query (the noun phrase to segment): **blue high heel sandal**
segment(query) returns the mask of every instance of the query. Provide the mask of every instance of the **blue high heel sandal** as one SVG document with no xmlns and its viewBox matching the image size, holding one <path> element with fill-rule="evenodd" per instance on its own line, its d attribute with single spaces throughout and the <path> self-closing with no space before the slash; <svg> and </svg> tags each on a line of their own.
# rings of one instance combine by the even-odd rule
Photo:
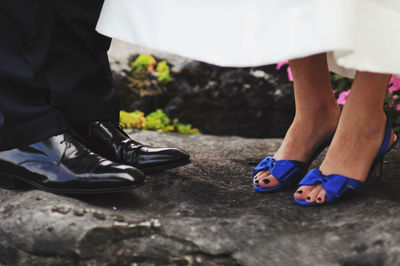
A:
<svg viewBox="0 0 400 266">
<path fill-rule="evenodd" d="M 278 179 L 279 185 L 274 187 L 268 188 L 263 188 L 259 185 L 253 184 L 254 189 L 259 192 L 276 192 L 281 191 L 287 189 L 296 185 L 302 177 L 306 174 L 310 164 L 326 147 L 330 145 L 332 137 L 322 145 L 319 148 L 312 156 L 309 163 L 305 163 L 300 161 L 294 160 L 275 160 L 272 156 L 268 156 L 264 159 L 254 168 L 253 173 L 253 181 L 255 176 L 259 172 L 268 170 L 274 177 Z"/>
<path fill-rule="evenodd" d="M 301 186 L 309 186 L 313 185 L 322 184 L 323 189 L 326 191 L 326 198 L 325 203 L 330 203 L 337 200 L 346 195 L 361 192 L 364 186 L 364 182 L 344 176 L 336 174 L 323 175 L 319 169 L 311 169 L 305 176 L 298 185 Z M 380 172 L 379 176 L 381 179 L 382 173 L 382 165 L 384 157 L 399 141 L 398 137 L 395 133 L 395 138 L 393 144 L 389 147 L 391 137 L 392 129 L 391 124 L 391 120 L 387 116 L 387 120 L 384 138 L 379 151 L 376 157 L 371 166 L 370 173 L 375 169 L 378 163 L 380 163 Z M 305 200 L 294 199 L 295 202 L 301 205 L 313 206 L 319 204 L 315 202 L 308 202 Z"/>
</svg>

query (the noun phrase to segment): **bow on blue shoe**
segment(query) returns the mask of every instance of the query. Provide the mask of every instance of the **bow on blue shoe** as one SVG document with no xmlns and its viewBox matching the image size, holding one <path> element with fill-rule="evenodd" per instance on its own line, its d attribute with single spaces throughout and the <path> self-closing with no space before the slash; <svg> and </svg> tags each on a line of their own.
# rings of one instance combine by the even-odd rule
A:
<svg viewBox="0 0 400 266">
<path fill-rule="evenodd" d="M 327 175 L 323 175 L 319 169 L 311 169 L 304 178 L 300 181 L 299 186 L 309 186 L 321 184 L 323 188 L 326 192 L 326 202 L 329 203 L 341 197 L 345 194 L 349 192 L 359 192 L 364 188 L 364 183 L 360 181 L 340 175 L 336 174 Z M 296 202 L 302 205 L 316 205 L 316 202 L 309 202 L 302 200 L 295 199 L 295 203 Z"/>
<path fill-rule="evenodd" d="M 352 192 L 360 192 L 364 186 L 364 182 L 351 178 L 337 174 L 323 175 L 319 169 L 312 169 L 306 174 L 304 178 L 300 181 L 299 186 L 310 186 L 314 185 L 321 184 L 323 188 L 326 192 L 326 202 L 329 203 L 337 200 L 345 194 Z M 373 170 L 380 161 L 381 164 L 385 155 L 396 146 L 399 141 L 398 135 L 394 134 L 394 139 L 393 143 L 389 146 L 391 138 L 393 131 L 391 126 L 391 122 L 388 116 L 387 119 L 384 137 L 380 148 L 376 157 L 371 166 L 370 172 L 374 171 Z M 316 202 L 309 202 L 302 200 L 294 199 L 298 204 L 303 205 L 316 205 Z"/>
<path fill-rule="evenodd" d="M 287 188 L 292 185 L 296 184 L 300 179 L 306 172 L 308 168 L 307 164 L 299 161 L 293 160 L 280 160 L 276 161 L 272 156 L 268 156 L 263 160 L 254 168 L 253 173 L 253 178 L 260 171 L 264 171 L 268 170 L 274 177 L 278 179 L 280 185 L 270 188 L 263 188 L 255 184 L 253 186 L 256 191 L 264 192 L 269 191 L 275 191 Z"/>
<path fill-rule="evenodd" d="M 310 158 L 309 163 L 305 163 L 300 161 L 294 160 L 275 160 L 272 156 L 268 156 L 263 160 L 254 168 L 253 173 L 253 179 L 256 174 L 260 171 L 264 171 L 268 170 L 274 177 L 278 179 L 279 185 L 274 187 L 268 188 L 263 188 L 253 183 L 254 190 L 261 192 L 273 192 L 289 188 L 296 185 L 299 180 L 305 175 L 308 169 L 310 163 L 331 143 L 332 135 L 318 148 Z"/>
</svg>

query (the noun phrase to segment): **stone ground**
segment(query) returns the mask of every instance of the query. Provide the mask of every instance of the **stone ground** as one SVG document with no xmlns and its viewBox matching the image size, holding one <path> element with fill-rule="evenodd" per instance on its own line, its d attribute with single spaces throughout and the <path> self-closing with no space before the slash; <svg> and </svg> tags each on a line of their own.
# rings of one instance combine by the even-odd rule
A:
<svg viewBox="0 0 400 266">
<path fill-rule="evenodd" d="M 399 149 L 395 149 L 385 158 L 384 183 L 378 182 L 372 175 L 364 192 L 359 197 L 322 207 L 303 207 L 295 205 L 292 199 L 293 190 L 272 194 L 257 193 L 252 190 L 250 173 L 253 166 L 267 154 L 275 151 L 281 141 L 277 139 L 246 139 L 238 137 L 187 136 L 149 132 L 138 132 L 131 135 L 137 140 L 157 146 L 178 146 L 188 151 L 192 156 L 192 163 L 185 167 L 149 175 L 147 185 L 132 191 L 116 194 L 85 196 L 65 196 L 27 189 L 16 191 L 0 189 L 0 263 L 7 265 L 400 265 L 400 206 Z"/>
</svg>

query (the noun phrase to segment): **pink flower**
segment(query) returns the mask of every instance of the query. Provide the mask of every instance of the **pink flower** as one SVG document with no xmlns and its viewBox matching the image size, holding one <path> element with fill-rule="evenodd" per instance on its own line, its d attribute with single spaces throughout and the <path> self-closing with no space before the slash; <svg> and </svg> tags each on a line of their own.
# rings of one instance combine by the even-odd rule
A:
<svg viewBox="0 0 400 266">
<path fill-rule="evenodd" d="M 396 110 L 399 111 L 400 111 L 400 105 L 399 103 L 396 107 Z"/>
<path fill-rule="evenodd" d="M 393 95 L 392 97 L 388 102 L 388 107 L 392 108 L 396 99 L 400 98 L 399 97 L 398 95 Z M 399 110 L 396 108 L 399 108 L 399 106 L 395 106 L 397 107 L 394 109 Z"/>
<path fill-rule="evenodd" d="M 343 105 L 345 104 L 349 94 L 350 94 L 350 90 L 346 90 L 348 91 L 342 91 L 339 95 L 337 101 L 337 103 Z"/>
<path fill-rule="evenodd" d="M 287 68 L 288 76 L 289 81 L 293 81 L 293 78 L 292 73 L 290 67 Z"/>
<path fill-rule="evenodd" d="M 293 81 L 293 78 L 292 73 L 289 65 L 287 69 L 288 77 L 289 81 Z M 282 62 L 281 62 L 277 64 L 276 69 L 277 67 L 277 70 L 281 69 L 282 67 L 283 66 L 289 63 L 288 62 L 287 60 Z"/>
<path fill-rule="evenodd" d="M 396 91 L 400 90 L 400 78 L 394 75 L 393 75 L 389 83 L 389 84 L 393 84 L 388 88 L 388 92 L 391 93 L 395 91 Z"/>
<path fill-rule="evenodd" d="M 289 63 L 288 62 L 287 60 L 279 63 L 278 62 L 276 69 L 278 70 L 283 66 Z"/>
</svg>

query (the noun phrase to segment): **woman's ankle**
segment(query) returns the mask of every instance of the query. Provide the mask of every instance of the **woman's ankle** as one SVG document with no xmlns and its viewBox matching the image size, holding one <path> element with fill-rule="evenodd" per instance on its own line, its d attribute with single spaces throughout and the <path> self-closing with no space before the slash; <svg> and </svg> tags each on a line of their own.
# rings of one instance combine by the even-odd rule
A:
<svg viewBox="0 0 400 266">
<path fill-rule="evenodd" d="M 305 162 L 309 161 L 313 153 L 325 142 L 333 135 L 336 129 L 340 114 L 339 107 L 336 111 L 332 109 L 328 110 L 320 110 L 320 112 L 311 112 L 302 115 L 296 114 L 294 121 L 288 131 L 280 148 L 274 157 L 276 159 L 297 160 Z"/>
<path fill-rule="evenodd" d="M 338 112 L 340 111 L 340 107 L 339 106 L 334 99 L 333 97 L 331 100 L 327 101 L 323 101 L 321 102 L 320 100 L 310 101 L 307 104 L 306 102 L 302 103 L 296 102 L 296 112 L 305 113 L 315 113 L 319 112 L 330 113 Z"/>
<path fill-rule="evenodd" d="M 330 174 L 338 174 L 351 177 L 363 181 L 366 179 L 372 162 L 375 158 L 384 138 L 386 121 L 386 117 L 383 111 L 369 114 L 360 112 L 356 113 L 344 113 L 337 132 L 337 135 L 328 151 L 327 155 L 319 168 L 325 175 Z M 390 143 L 394 142 L 392 137 Z"/>
<path fill-rule="evenodd" d="M 340 107 L 336 104 L 334 105 L 326 105 L 310 106 L 309 108 L 297 109 L 295 117 L 293 122 L 305 123 L 311 126 L 310 130 L 311 129 L 329 127 L 328 131 L 335 130 L 339 120 L 340 114 Z"/>
</svg>

